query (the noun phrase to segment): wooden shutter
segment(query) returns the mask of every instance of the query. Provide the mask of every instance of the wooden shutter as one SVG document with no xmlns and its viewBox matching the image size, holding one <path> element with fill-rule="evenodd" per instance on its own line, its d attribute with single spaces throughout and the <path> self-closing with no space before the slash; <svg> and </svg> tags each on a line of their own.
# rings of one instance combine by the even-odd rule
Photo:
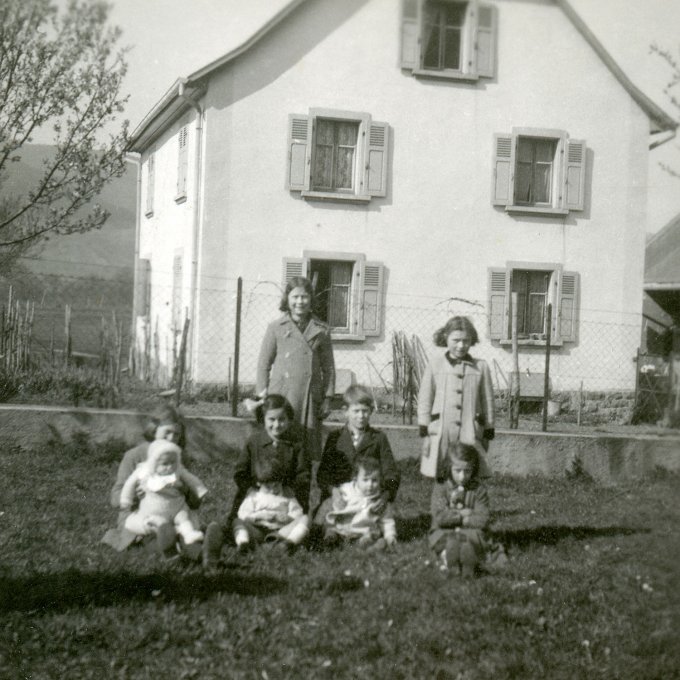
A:
<svg viewBox="0 0 680 680">
<path fill-rule="evenodd" d="M 478 21 L 476 41 L 476 57 L 477 75 L 484 77 L 493 77 L 495 70 L 496 28 L 497 24 L 496 17 L 496 8 L 488 5 L 479 5 L 478 12 Z"/>
<path fill-rule="evenodd" d="M 171 308 L 171 322 L 172 326 L 175 331 L 180 331 L 183 323 L 182 316 L 182 298 L 183 276 L 183 254 L 180 252 L 174 255 L 173 262 L 172 297 Z"/>
<path fill-rule="evenodd" d="M 387 192 L 387 173 L 388 161 L 389 127 L 387 123 L 372 121 L 369 125 L 366 153 L 366 173 L 364 185 L 368 194 L 372 196 L 385 197 Z"/>
<path fill-rule="evenodd" d="M 418 0 L 402 0 L 401 50 L 401 68 L 409 69 L 413 69 L 417 68 L 418 36 Z"/>
<path fill-rule="evenodd" d="M 138 258 L 136 262 L 135 282 L 134 291 L 134 308 L 136 316 L 148 316 L 150 312 L 151 290 L 151 263 L 149 259 L 143 258 Z"/>
<path fill-rule="evenodd" d="M 288 166 L 287 181 L 289 190 L 308 190 L 310 185 L 310 161 L 311 147 L 310 120 L 309 116 L 302 114 L 290 114 L 288 128 Z"/>
<path fill-rule="evenodd" d="M 188 125 L 185 125 L 180 128 L 178 138 L 178 148 L 179 146 L 178 161 L 177 188 L 177 197 L 182 197 L 186 196 L 187 186 L 188 156 Z"/>
<path fill-rule="evenodd" d="M 309 262 L 307 258 L 295 258 L 287 257 L 283 259 L 283 277 L 282 281 L 284 290 L 287 284 L 292 278 L 300 276 L 304 277 L 308 277 L 308 270 Z"/>
<path fill-rule="evenodd" d="M 577 338 L 578 296 L 579 277 L 578 273 L 565 271 L 562 274 L 560 298 L 559 321 L 559 336 L 562 342 L 575 342 Z"/>
<path fill-rule="evenodd" d="M 146 215 L 152 215 L 154 208 L 154 196 L 155 174 L 155 153 L 151 152 L 149 155 L 147 162 L 147 175 L 146 198 Z"/>
<path fill-rule="evenodd" d="M 513 136 L 509 134 L 494 134 L 494 148 L 493 167 L 492 190 L 492 204 L 502 206 L 511 205 L 512 203 L 510 192 L 512 169 L 511 165 L 512 159 Z"/>
<path fill-rule="evenodd" d="M 362 287 L 360 294 L 360 317 L 361 327 L 357 331 L 365 337 L 375 337 L 381 334 L 384 289 L 384 266 L 381 262 L 360 262 L 361 270 L 361 275 L 360 279 Z"/>
<path fill-rule="evenodd" d="M 564 193 L 566 198 L 565 207 L 570 210 L 575 210 L 580 211 L 584 210 L 585 175 L 586 173 L 586 154 L 587 150 L 585 141 L 581 140 L 568 140 L 567 144 L 565 164 L 565 189 Z"/>
<path fill-rule="evenodd" d="M 509 292 L 508 271 L 504 268 L 492 267 L 488 269 L 488 280 L 489 302 L 488 310 L 489 320 L 489 337 L 493 340 L 504 340 L 508 338 L 508 313 L 509 315 L 508 305 Z"/>
</svg>

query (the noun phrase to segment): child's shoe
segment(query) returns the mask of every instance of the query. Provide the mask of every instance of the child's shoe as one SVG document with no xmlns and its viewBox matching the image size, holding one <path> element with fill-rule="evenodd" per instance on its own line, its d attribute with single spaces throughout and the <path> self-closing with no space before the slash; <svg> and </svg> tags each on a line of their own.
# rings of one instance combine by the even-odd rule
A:
<svg viewBox="0 0 680 680">
<path fill-rule="evenodd" d="M 466 542 L 461 545 L 460 550 L 461 574 L 464 578 L 473 578 L 476 574 L 478 559 L 473 546 L 468 542 Z"/>
<path fill-rule="evenodd" d="M 221 526 L 216 522 L 211 522 L 206 529 L 205 536 L 202 547 L 202 559 L 203 567 L 208 570 L 217 568 L 221 554 L 223 542 L 223 532 Z"/>
<path fill-rule="evenodd" d="M 446 550 L 442 550 L 437 556 L 437 563 L 439 570 L 443 572 L 448 571 L 449 567 L 447 552 Z"/>
</svg>

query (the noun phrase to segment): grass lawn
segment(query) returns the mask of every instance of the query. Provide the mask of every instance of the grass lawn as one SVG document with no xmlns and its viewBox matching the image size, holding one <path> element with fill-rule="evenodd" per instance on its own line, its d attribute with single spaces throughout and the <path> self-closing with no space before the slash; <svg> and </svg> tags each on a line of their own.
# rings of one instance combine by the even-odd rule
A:
<svg viewBox="0 0 680 680">
<path fill-rule="evenodd" d="M 496 535 L 507 544 L 511 562 L 502 570 L 467 582 L 440 573 L 431 561 L 425 542 L 429 484 L 420 478 L 413 462 L 406 463 L 397 506 L 401 541 L 394 554 L 366 555 L 355 548 L 328 553 L 303 550 L 291 556 L 268 552 L 238 559 L 226 549 L 224 569 L 209 577 L 197 565 L 162 562 L 142 547 L 119 555 L 98 541 L 115 516 L 106 499 L 123 448 L 116 444 L 93 451 L 83 439 L 77 445 L 29 452 L 4 450 L 0 457 L 0 679 L 157 678 L 426 678 L 472 680 L 479 678 L 680 678 L 680 476 L 660 473 L 641 482 L 603 489 L 581 476 L 561 480 L 497 478 L 490 484 Z M 190 466 L 212 489 L 202 511 L 204 519 L 214 519 L 232 498 L 231 461 Z"/>
</svg>

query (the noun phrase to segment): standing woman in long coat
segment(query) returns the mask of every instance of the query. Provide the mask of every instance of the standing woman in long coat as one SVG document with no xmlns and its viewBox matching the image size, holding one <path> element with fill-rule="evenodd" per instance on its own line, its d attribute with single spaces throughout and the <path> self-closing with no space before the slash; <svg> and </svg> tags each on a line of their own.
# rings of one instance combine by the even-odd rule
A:
<svg viewBox="0 0 680 680">
<path fill-rule="evenodd" d="M 275 393 L 283 395 L 293 407 L 297 421 L 305 430 L 306 448 L 311 458 L 319 458 L 321 446 L 321 423 L 330 411 L 330 402 L 335 390 L 335 369 L 329 327 L 312 315 L 313 286 L 305 277 L 293 277 L 287 284 L 280 306 L 283 316 L 270 324 L 266 330 L 258 361 L 256 391 L 260 397 Z"/>
<path fill-rule="evenodd" d="M 494 397 L 490 371 L 485 361 L 470 356 L 469 348 L 478 342 L 478 333 L 468 317 L 455 316 L 433 334 L 435 346 L 447 348 L 445 352 L 432 359 L 422 376 L 418 399 L 418 422 L 423 444 L 421 463 L 421 474 L 439 479 L 445 475 L 449 445 L 458 442 L 475 446 L 479 454 L 479 476 L 488 476 L 489 470 L 484 457 L 489 442 L 494 436 Z"/>
</svg>

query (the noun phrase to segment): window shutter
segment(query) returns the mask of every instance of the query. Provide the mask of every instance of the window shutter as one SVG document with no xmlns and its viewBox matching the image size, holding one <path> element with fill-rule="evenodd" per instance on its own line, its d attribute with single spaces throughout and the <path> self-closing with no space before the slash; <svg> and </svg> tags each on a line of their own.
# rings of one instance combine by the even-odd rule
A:
<svg viewBox="0 0 680 680">
<path fill-rule="evenodd" d="M 379 262 L 364 261 L 360 263 L 362 288 L 360 294 L 360 316 L 361 328 L 358 329 L 358 333 L 366 337 L 375 337 L 381 335 L 381 327 L 383 300 L 384 265 Z"/>
<path fill-rule="evenodd" d="M 171 310 L 171 322 L 172 326 L 175 331 L 180 331 L 183 323 L 182 316 L 182 296 L 183 274 L 183 255 L 179 253 L 174 255 L 173 262 L 172 297 Z"/>
<path fill-rule="evenodd" d="M 575 342 L 577 338 L 577 322 L 578 310 L 577 306 L 579 279 L 578 273 L 565 271 L 562 275 L 560 300 L 559 333 L 562 342 Z"/>
<path fill-rule="evenodd" d="M 188 125 L 184 125 L 179 129 L 178 144 L 179 149 L 178 162 L 177 189 L 177 196 L 180 197 L 186 196 L 187 184 L 188 156 Z"/>
<path fill-rule="evenodd" d="M 292 278 L 300 276 L 303 277 L 308 277 L 308 258 L 289 258 L 283 258 L 283 287 L 285 290 L 285 287 Z"/>
<path fill-rule="evenodd" d="M 585 173 L 586 167 L 586 143 L 582 140 L 568 140 L 566 157 L 565 184 L 566 208 L 570 210 L 575 210 L 580 211 L 584 210 Z"/>
<path fill-rule="evenodd" d="M 150 312 L 151 290 L 151 260 L 144 258 L 138 258 L 136 262 L 136 266 L 134 306 L 136 316 L 148 316 Z"/>
<path fill-rule="evenodd" d="M 366 153 L 366 168 L 365 187 L 369 195 L 383 197 L 387 195 L 387 170 L 389 135 L 389 127 L 387 123 L 373 121 L 369 124 L 368 139 Z"/>
<path fill-rule="evenodd" d="M 494 134 L 493 182 L 492 185 L 492 204 L 495 205 L 505 206 L 512 203 L 510 195 L 513 137 L 509 134 Z"/>
<path fill-rule="evenodd" d="M 496 38 L 496 8 L 488 5 L 480 5 L 478 9 L 478 23 L 476 41 L 476 50 L 477 72 L 479 76 L 488 77 L 494 77 Z"/>
<path fill-rule="evenodd" d="M 310 154 L 311 150 L 310 141 L 310 120 L 308 116 L 303 114 L 290 114 L 289 118 L 288 131 L 288 189 L 297 191 L 308 190 L 310 185 Z"/>
<path fill-rule="evenodd" d="M 415 69 L 417 65 L 418 27 L 418 0 L 402 0 L 401 52 L 401 68 L 410 69 Z"/>
<path fill-rule="evenodd" d="M 153 213 L 154 207 L 154 195 L 155 173 L 155 153 L 151 153 L 148 158 L 147 163 L 147 176 L 146 199 L 146 214 L 149 215 Z"/>
<path fill-rule="evenodd" d="M 489 279 L 488 287 L 489 293 L 489 304 L 488 308 L 489 328 L 489 337 L 493 340 L 505 340 L 508 336 L 508 292 L 509 288 L 508 281 L 508 271 L 504 268 L 492 267 L 488 269 Z"/>
</svg>

